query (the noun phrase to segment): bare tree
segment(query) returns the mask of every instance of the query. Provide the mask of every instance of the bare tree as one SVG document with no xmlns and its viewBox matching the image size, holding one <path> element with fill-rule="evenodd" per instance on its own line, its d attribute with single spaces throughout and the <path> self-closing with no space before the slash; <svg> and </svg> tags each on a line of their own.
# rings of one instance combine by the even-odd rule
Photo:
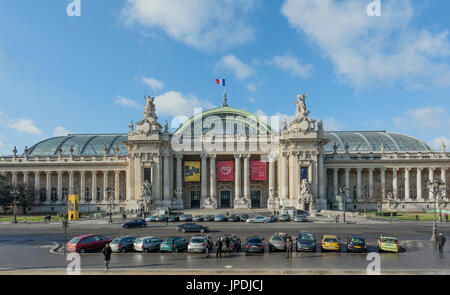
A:
<svg viewBox="0 0 450 295">
<path fill-rule="evenodd" d="M 36 189 L 23 184 L 18 184 L 13 187 L 18 190 L 18 194 L 16 197 L 16 202 L 19 207 L 22 207 L 23 211 L 22 211 L 25 216 L 26 214 L 26 208 L 33 204 L 35 200 L 35 198 L 39 195 L 38 191 L 34 190 Z"/>
<path fill-rule="evenodd" d="M 6 177 L 0 175 L 0 205 L 5 213 L 11 205 L 13 201 L 13 199 L 10 193 L 11 186 L 8 181 Z"/>
<path fill-rule="evenodd" d="M 383 213 L 383 201 L 384 201 L 382 193 L 382 186 L 381 182 L 377 182 L 379 181 L 373 183 L 373 191 L 374 189 L 373 196 L 374 200 L 377 204 L 377 207 L 380 208 L 381 213 Z"/>
</svg>

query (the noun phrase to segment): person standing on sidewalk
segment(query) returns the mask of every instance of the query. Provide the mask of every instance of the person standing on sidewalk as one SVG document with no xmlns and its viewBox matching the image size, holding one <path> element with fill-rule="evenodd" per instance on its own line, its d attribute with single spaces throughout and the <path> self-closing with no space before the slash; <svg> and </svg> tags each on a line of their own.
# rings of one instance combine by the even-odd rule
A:
<svg viewBox="0 0 450 295">
<path fill-rule="evenodd" d="M 165 217 L 166 226 L 168 226 L 168 222 L 169 218 L 167 214 Z"/>
<path fill-rule="evenodd" d="M 446 240 L 445 235 L 444 237 L 442 233 L 439 233 L 439 234 L 436 240 L 438 242 L 439 250 L 440 253 L 443 253 L 443 248 L 445 244 Z"/>
<path fill-rule="evenodd" d="M 122 221 L 125 222 L 126 220 L 126 216 L 125 212 L 123 212 L 122 217 Z"/>
<path fill-rule="evenodd" d="M 286 258 L 288 259 L 292 257 L 292 241 L 291 237 L 288 237 L 286 243 Z"/>
<path fill-rule="evenodd" d="M 109 265 L 112 252 L 111 248 L 110 247 L 109 243 L 107 244 L 106 244 L 102 251 L 102 253 L 104 256 L 105 261 L 106 269 L 109 269 Z"/>
<path fill-rule="evenodd" d="M 221 239 L 220 236 L 216 244 L 217 246 L 216 254 L 216 258 L 221 258 L 222 248 L 223 244 Z"/>
</svg>

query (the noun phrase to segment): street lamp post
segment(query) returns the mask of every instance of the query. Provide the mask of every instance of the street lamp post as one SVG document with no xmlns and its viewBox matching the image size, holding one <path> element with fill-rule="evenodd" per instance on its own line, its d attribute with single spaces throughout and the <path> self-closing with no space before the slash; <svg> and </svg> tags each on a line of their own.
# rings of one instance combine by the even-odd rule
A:
<svg viewBox="0 0 450 295">
<path fill-rule="evenodd" d="M 108 199 L 109 215 L 109 219 L 108 223 L 113 223 L 112 216 L 112 209 L 113 205 L 111 197 L 112 190 L 113 189 L 109 188 L 107 190 Z"/>
<path fill-rule="evenodd" d="M 270 194 L 270 196 L 272 196 L 274 200 L 273 199 L 272 205 L 273 203 L 273 212 L 276 216 L 276 210 L 275 197 L 278 193 L 278 189 L 276 188 L 271 188 L 269 192 Z"/>
<path fill-rule="evenodd" d="M 343 221 L 345 224 L 346 220 L 346 197 L 348 190 L 349 192 L 349 188 L 347 188 L 344 184 L 341 188 L 341 192 L 343 192 L 343 198 L 344 202 L 343 211 Z"/>
<path fill-rule="evenodd" d="M 433 221 L 432 234 L 431 241 L 436 241 L 437 232 L 436 215 L 436 209 L 437 197 L 436 197 L 441 191 L 445 189 L 445 184 L 443 181 L 439 180 L 435 180 L 432 182 L 429 180 L 426 184 L 427 189 L 433 194 L 434 200 L 434 217 Z"/>
<path fill-rule="evenodd" d="M 13 224 L 17 224 L 17 214 L 16 209 L 17 205 L 16 198 L 20 193 L 17 187 L 15 187 L 10 190 L 10 194 L 14 197 L 13 206 Z"/>
<path fill-rule="evenodd" d="M 369 195 L 369 191 L 367 187 L 365 190 L 364 197 L 364 218 L 368 217 L 367 216 L 367 203 Z"/>
</svg>

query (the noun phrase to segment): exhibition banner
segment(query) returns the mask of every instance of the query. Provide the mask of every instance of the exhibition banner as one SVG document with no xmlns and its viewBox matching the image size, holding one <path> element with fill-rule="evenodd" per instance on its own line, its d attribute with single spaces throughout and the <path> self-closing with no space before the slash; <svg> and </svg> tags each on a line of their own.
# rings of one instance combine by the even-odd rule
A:
<svg viewBox="0 0 450 295">
<path fill-rule="evenodd" d="M 201 165 L 200 161 L 185 161 L 184 164 L 184 181 L 187 182 L 199 182 L 200 180 L 200 165 Z"/>
<path fill-rule="evenodd" d="M 79 195 L 75 195 L 71 194 L 72 195 L 68 195 L 68 205 L 67 207 L 68 211 L 68 220 L 70 221 L 79 220 Z"/>
<path fill-rule="evenodd" d="M 251 181 L 266 181 L 267 179 L 267 175 L 266 162 L 258 161 L 250 161 L 250 171 Z"/>
<path fill-rule="evenodd" d="M 217 180 L 220 181 L 233 181 L 233 172 L 234 162 L 232 161 L 218 161 L 217 164 Z"/>
</svg>

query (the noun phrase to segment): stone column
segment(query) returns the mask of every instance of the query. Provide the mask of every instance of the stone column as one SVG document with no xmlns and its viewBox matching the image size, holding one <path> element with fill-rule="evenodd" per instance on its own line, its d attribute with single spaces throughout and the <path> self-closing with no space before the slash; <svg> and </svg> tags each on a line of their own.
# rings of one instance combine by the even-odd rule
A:
<svg viewBox="0 0 450 295">
<path fill-rule="evenodd" d="M 18 172 L 16 171 L 12 171 L 12 185 L 15 186 L 17 185 L 17 176 Z"/>
<path fill-rule="evenodd" d="M 362 178 L 361 174 L 362 172 L 362 168 L 357 168 L 357 201 L 360 202 L 364 202 L 364 200 L 362 198 Z"/>
<path fill-rule="evenodd" d="M 345 187 L 347 188 L 345 198 L 348 200 L 350 197 L 350 180 L 349 178 L 350 168 L 345 168 Z"/>
<path fill-rule="evenodd" d="M 39 196 L 40 188 L 40 172 L 38 171 L 36 171 L 34 172 L 35 176 L 35 191 L 38 192 L 38 196 L 35 199 L 35 203 L 37 204 L 41 201 L 39 200 L 40 194 Z"/>
<path fill-rule="evenodd" d="M 334 192 L 334 196 L 333 196 L 334 198 L 339 195 L 339 191 L 338 178 L 338 172 L 339 168 L 334 168 L 333 171 L 333 180 Z"/>
<path fill-rule="evenodd" d="M 275 198 L 274 189 L 275 191 L 275 159 L 277 158 L 269 156 L 269 198 Z"/>
<path fill-rule="evenodd" d="M 281 195 L 282 199 L 287 199 L 288 197 L 288 166 L 287 161 L 288 153 L 282 153 L 282 164 L 281 162 L 282 168 L 282 173 L 281 177 L 282 177 L 281 181 L 282 181 Z"/>
<path fill-rule="evenodd" d="M 69 171 L 69 194 L 73 194 L 74 192 L 74 171 Z"/>
<path fill-rule="evenodd" d="M 243 155 L 237 154 L 235 156 L 235 202 L 241 198 L 241 164 L 240 166 L 241 156 Z"/>
<path fill-rule="evenodd" d="M 405 201 L 411 201 L 410 196 L 410 177 L 409 171 L 410 173 L 410 168 L 405 168 Z"/>
<path fill-rule="evenodd" d="M 289 153 L 288 164 L 288 195 L 291 200 L 292 200 L 297 197 L 295 193 L 294 173 L 294 167 L 295 157 L 293 152 L 291 152 Z M 312 191 L 314 186 L 312 185 L 311 184 Z"/>
<path fill-rule="evenodd" d="M 397 174 L 398 170 L 397 168 L 393 168 L 392 171 L 393 175 L 393 179 L 392 183 L 394 199 L 397 200 L 399 200 L 398 189 L 398 181 Z"/>
<path fill-rule="evenodd" d="M 216 192 L 216 156 L 215 154 L 211 154 L 210 157 L 210 196 L 215 202 L 217 197 Z"/>
<path fill-rule="evenodd" d="M 46 202 L 52 201 L 51 200 L 51 171 L 46 171 Z"/>
<path fill-rule="evenodd" d="M 250 200 L 250 169 L 249 160 L 250 156 L 251 155 L 247 154 L 243 156 L 244 158 L 244 190 L 243 194 L 245 199 Z"/>
<path fill-rule="evenodd" d="M 374 168 L 370 168 L 368 169 L 369 173 L 369 200 L 373 200 L 374 194 L 374 189 L 373 176 Z"/>
<path fill-rule="evenodd" d="M 422 193 L 423 192 L 422 187 L 422 172 L 423 168 L 417 168 L 416 177 L 417 182 L 416 185 L 417 191 L 416 195 L 417 195 L 416 199 L 419 201 L 424 201 Z"/>
<path fill-rule="evenodd" d="M 127 160 L 128 158 L 128 166 L 126 172 L 126 199 L 127 201 L 131 201 L 133 198 L 133 181 L 132 174 L 133 168 L 132 166 L 134 162 L 133 159 L 132 155 L 128 155 Z M 154 172 L 153 167 L 153 166 L 152 165 L 152 170 L 151 172 L 153 177 Z M 155 192 L 154 188 L 152 188 L 153 193 Z M 155 184 L 152 182 L 154 187 Z"/>
<path fill-rule="evenodd" d="M 103 171 L 103 202 L 107 202 L 108 200 L 107 190 L 108 186 L 108 171 Z"/>
<path fill-rule="evenodd" d="M 176 188 L 177 194 L 176 196 L 178 205 L 182 205 L 182 171 L 182 156 L 181 154 L 177 154 L 176 157 Z"/>
<path fill-rule="evenodd" d="M 434 172 L 435 168 L 429 168 L 429 181 L 433 182 L 434 180 Z M 433 195 L 431 191 L 429 191 L 429 195 L 428 200 L 433 200 L 434 202 L 434 198 Z"/>
<path fill-rule="evenodd" d="M 386 180 L 385 176 L 386 168 L 381 168 L 381 196 L 382 200 L 384 200 L 386 196 Z"/>
<path fill-rule="evenodd" d="M 169 154 L 168 152 L 164 154 L 164 165 L 163 169 L 164 169 L 163 175 L 164 173 L 163 184 L 163 197 L 164 201 L 170 201 L 170 187 L 169 180 L 170 176 L 169 160 Z"/>
<path fill-rule="evenodd" d="M 62 195 L 62 171 L 57 171 L 57 201 L 60 202 L 61 202 L 63 198 Z"/>
<path fill-rule="evenodd" d="M 202 200 L 206 199 L 208 195 L 207 180 L 208 175 L 207 172 L 207 158 L 206 154 L 202 154 L 200 155 L 201 159 L 201 198 Z"/>
<path fill-rule="evenodd" d="M 121 201 L 120 200 L 120 170 L 116 170 L 115 173 L 115 183 L 114 181 L 115 189 L 114 200 L 117 202 Z"/>
<path fill-rule="evenodd" d="M 97 180 L 96 171 L 92 171 L 91 174 L 92 174 L 91 193 L 92 197 L 92 201 L 95 202 L 97 201 Z"/>
<path fill-rule="evenodd" d="M 85 185 L 85 171 L 80 171 L 80 203 L 84 203 L 86 198 L 85 193 L 86 190 Z"/>
<path fill-rule="evenodd" d="M 326 183 L 326 170 L 324 167 L 324 158 L 323 153 L 319 153 L 321 154 L 318 157 L 318 170 L 319 179 L 318 177 L 319 194 L 319 198 L 321 199 L 325 199 L 326 197 L 326 191 L 325 187 Z"/>
<path fill-rule="evenodd" d="M 24 177 L 24 184 L 27 188 L 29 184 L 29 173 L 28 171 L 24 171 L 23 173 Z"/>
<path fill-rule="evenodd" d="M 446 169 L 448 168 L 444 167 L 441 167 L 441 181 L 445 183 L 447 187 L 446 176 Z M 441 195 L 444 199 L 445 198 L 447 197 L 446 190 L 447 189 L 443 190 Z"/>
</svg>

